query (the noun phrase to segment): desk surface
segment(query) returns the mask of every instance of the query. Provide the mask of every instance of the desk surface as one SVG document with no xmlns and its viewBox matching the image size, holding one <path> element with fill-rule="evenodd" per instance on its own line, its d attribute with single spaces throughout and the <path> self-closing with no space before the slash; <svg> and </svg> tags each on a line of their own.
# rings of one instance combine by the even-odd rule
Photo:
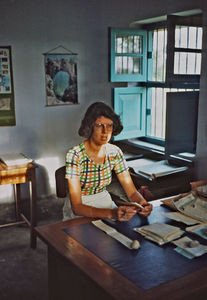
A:
<svg viewBox="0 0 207 300">
<path fill-rule="evenodd" d="M 67 228 L 71 228 L 74 226 L 83 226 L 79 224 L 89 223 L 90 219 L 86 218 L 81 218 L 54 224 L 38 227 L 35 229 L 39 235 L 47 244 L 49 246 L 53 248 L 60 254 L 75 265 L 77 268 L 85 274 L 115 299 L 129 299 L 131 300 L 140 298 L 141 299 L 196 299 L 197 296 L 200 299 L 206 299 L 207 291 L 207 283 L 206 279 L 207 271 L 207 266 L 205 265 L 178 278 L 159 285 L 149 289 L 142 289 L 124 276 L 95 254 L 69 235 L 62 231 Z M 162 263 L 168 264 L 165 252 L 165 247 L 162 247 L 163 255 L 163 259 Z M 137 276 L 141 276 L 145 272 L 143 265 L 137 273 Z M 159 201 L 153 201 L 154 206 L 155 205 L 159 204 Z M 194 264 L 196 263 L 196 259 L 194 259 Z M 159 265 L 157 271 L 159 273 Z M 153 265 L 153 260 L 151 256 L 152 263 Z"/>
</svg>

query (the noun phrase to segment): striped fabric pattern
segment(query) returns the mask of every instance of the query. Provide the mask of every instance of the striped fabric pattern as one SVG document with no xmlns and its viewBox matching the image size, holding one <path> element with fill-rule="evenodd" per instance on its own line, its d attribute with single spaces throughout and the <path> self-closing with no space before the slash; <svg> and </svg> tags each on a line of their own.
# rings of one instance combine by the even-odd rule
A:
<svg viewBox="0 0 207 300">
<path fill-rule="evenodd" d="M 106 186 L 110 184 L 112 179 L 112 169 L 118 174 L 128 169 L 127 165 L 122 152 L 117 146 L 110 144 L 106 144 L 106 158 L 104 164 L 97 164 L 93 162 L 87 154 L 83 142 L 69 150 L 66 156 L 66 177 L 67 179 L 75 177 L 80 177 L 82 195 L 91 195 L 102 192 L 106 189 Z"/>
</svg>

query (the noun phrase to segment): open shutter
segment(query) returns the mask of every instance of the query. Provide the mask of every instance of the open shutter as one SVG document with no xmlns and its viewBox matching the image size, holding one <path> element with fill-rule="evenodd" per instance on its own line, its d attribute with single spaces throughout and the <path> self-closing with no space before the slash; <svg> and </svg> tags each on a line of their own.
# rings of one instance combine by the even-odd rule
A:
<svg viewBox="0 0 207 300">
<path fill-rule="evenodd" d="M 120 116 L 124 129 L 119 135 L 114 137 L 114 140 L 120 140 L 133 138 L 138 137 L 145 135 L 145 131 L 146 109 L 146 89 L 143 87 L 129 87 L 125 88 L 114 88 L 114 111 Z"/>
<path fill-rule="evenodd" d="M 193 91 L 189 92 L 177 92 L 167 93 L 166 114 L 166 128 L 165 149 L 165 153 L 167 156 L 173 154 L 177 154 L 181 152 L 189 152 L 196 153 L 197 133 L 198 107 L 199 97 L 199 92 Z"/>
<path fill-rule="evenodd" d="M 111 43 L 110 47 L 111 55 L 111 63 L 110 82 L 128 82 L 139 81 L 146 82 L 147 72 L 147 30 L 125 29 L 111 28 Z"/>
</svg>

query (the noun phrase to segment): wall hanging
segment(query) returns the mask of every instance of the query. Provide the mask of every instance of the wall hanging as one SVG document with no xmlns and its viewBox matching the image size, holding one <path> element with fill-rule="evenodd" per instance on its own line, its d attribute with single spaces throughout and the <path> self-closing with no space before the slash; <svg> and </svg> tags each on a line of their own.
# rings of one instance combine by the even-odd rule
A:
<svg viewBox="0 0 207 300">
<path fill-rule="evenodd" d="M 77 53 L 74 53 L 62 46 L 59 46 L 45 53 L 43 53 L 44 57 L 45 70 L 46 92 L 46 106 L 52 106 L 65 105 L 78 104 L 77 78 Z M 64 49 L 65 53 L 57 52 L 58 48 Z"/>
<path fill-rule="evenodd" d="M 11 52 L 11 46 L 0 46 L 0 126 L 12 126 L 16 124 L 15 119 L 14 94 L 13 81 L 12 65 Z"/>
</svg>

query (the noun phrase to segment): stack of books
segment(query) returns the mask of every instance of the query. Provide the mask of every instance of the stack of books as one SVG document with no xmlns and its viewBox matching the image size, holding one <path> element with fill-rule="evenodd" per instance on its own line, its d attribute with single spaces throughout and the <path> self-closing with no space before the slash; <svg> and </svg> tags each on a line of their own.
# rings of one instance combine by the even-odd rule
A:
<svg viewBox="0 0 207 300">
<path fill-rule="evenodd" d="M 23 154 L 21 153 L 3 153 L 5 154 L 0 154 L 0 158 L 1 162 L 5 165 L 5 167 L 9 169 L 17 167 L 25 167 L 34 160 L 30 159 L 32 158 L 29 158 Z"/>
<path fill-rule="evenodd" d="M 178 238 L 184 234 L 184 231 L 182 230 L 178 227 L 170 225 L 163 223 L 153 223 L 155 224 L 151 224 L 143 226 L 138 228 L 134 228 L 134 230 L 142 235 L 146 238 L 160 245 L 163 245 L 173 240 Z"/>
</svg>

